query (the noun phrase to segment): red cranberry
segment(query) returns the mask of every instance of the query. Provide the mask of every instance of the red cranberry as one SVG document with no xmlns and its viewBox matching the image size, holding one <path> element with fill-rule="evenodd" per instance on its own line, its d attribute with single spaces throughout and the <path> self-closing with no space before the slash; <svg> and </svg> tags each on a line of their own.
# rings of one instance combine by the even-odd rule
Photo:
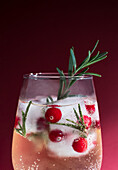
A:
<svg viewBox="0 0 118 170">
<path fill-rule="evenodd" d="M 95 120 L 93 123 L 93 127 L 96 128 L 100 128 L 101 127 L 100 122 L 100 120 Z"/>
<path fill-rule="evenodd" d="M 95 111 L 95 104 L 89 105 L 90 104 L 85 104 L 86 109 L 90 115 L 94 113 Z"/>
<path fill-rule="evenodd" d="M 58 142 L 62 141 L 62 140 L 64 137 L 64 135 L 62 131 L 57 129 L 53 130 L 49 133 L 49 139 L 53 142 Z"/>
<path fill-rule="evenodd" d="M 83 116 L 83 117 L 85 125 L 86 125 L 86 129 L 88 129 L 91 125 L 91 117 L 89 117 L 86 115 Z"/>
<path fill-rule="evenodd" d="M 83 118 L 84 122 L 86 126 L 86 130 L 87 129 L 91 126 L 91 117 L 90 117 L 86 115 L 84 115 Z M 81 118 L 79 119 L 81 120 Z M 78 122 L 78 121 L 77 120 L 77 122 Z M 83 121 L 81 121 L 81 122 L 82 122 Z"/>
<path fill-rule="evenodd" d="M 49 129 L 49 125 L 45 118 L 41 117 L 37 120 L 37 128 L 38 130 L 42 130 L 47 129 L 48 130 Z"/>
<path fill-rule="evenodd" d="M 54 108 L 50 108 L 46 111 L 45 115 L 45 119 L 46 118 L 48 122 L 54 123 L 58 122 L 61 118 L 62 117 L 62 113 L 61 113 L 60 109 L 53 107 Z"/>
<path fill-rule="evenodd" d="M 15 123 L 14 127 L 16 128 L 18 124 L 19 120 L 20 122 L 20 117 L 16 116 Z"/>
<path fill-rule="evenodd" d="M 88 146 L 87 141 L 85 138 L 81 137 L 80 137 L 76 139 L 75 139 L 72 145 L 73 149 L 77 152 L 85 152 L 87 149 L 87 144 Z"/>
</svg>

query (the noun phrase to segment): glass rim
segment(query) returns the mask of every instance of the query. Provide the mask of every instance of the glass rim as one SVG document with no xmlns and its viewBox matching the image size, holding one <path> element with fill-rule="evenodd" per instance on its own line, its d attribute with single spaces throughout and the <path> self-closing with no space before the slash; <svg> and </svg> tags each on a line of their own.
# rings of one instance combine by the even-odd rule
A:
<svg viewBox="0 0 118 170">
<path fill-rule="evenodd" d="M 68 76 L 68 73 L 64 73 L 64 76 L 61 76 L 60 75 L 57 71 L 57 73 L 55 72 L 41 72 L 37 73 L 32 73 L 24 74 L 23 77 L 25 79 L 35 79 L 33 80 L 40 79 L 60 79 L 60 77 L 63 79 L 63 78 L 70 79 L 74 78 L 83 79 L 91 79 L 94 77 L 91 75 L 84 75 L 84 74 L 81 76 L 73 75 L 75 76 Z"/>
</svg>

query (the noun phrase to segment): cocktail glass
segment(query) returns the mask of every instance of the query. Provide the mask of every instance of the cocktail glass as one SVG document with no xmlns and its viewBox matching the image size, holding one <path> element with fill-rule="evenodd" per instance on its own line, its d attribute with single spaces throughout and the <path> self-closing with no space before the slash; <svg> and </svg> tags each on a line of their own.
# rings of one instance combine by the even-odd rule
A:
<svg viewBox="0 0 118 170">
<path fill-rule="evenodd" d="M 12 148 L 12 159 L 14 170 L 62 170 L 86 170 L 84 169 L 91 170 L 100 170 L 101 166 L 102 158 L 102 148 L 101 131 L 99 115 L 97 102 L 93 80 L 92 76 L 69 77 L 68 75 L 59 77 L 59 74 L 53 73 L 38 73 L 34 74 L 30 74 L 24 75 L 24 80 L 19 99 L 18 104 L 15 123 L 14 128 Z M 70 83 L 74 83 L 68 90 L 67 95 L 63 95 L 65 86 L 69 85 Z M 60 93 L 61 97 L 59 98 Z"/>
</svg>

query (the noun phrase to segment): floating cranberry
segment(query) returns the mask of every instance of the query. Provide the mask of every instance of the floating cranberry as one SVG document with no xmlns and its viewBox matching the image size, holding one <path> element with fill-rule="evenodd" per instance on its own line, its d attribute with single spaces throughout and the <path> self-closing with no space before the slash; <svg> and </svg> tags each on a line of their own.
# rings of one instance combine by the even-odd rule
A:
<svg viewBox="0 0 118 170">
<path fill-rule="evenodd" d="M 47 129 L 48 130 L 49 129 L 49 125 L 46 119 L 42 117 L 40 117 L 37 121 L 37 128 L 38 130 L 42 130 Z"/>
<path fill-rule="evenodd" d="M 45 115 L 45 119 L 46 118 L 48 122 L 54 123 L 58 122 L 61 118 L 62 117 L 62 113 L 61 113 L 60 109 L 53 107 L 54 108 L 50 108 L 46 111 Z"/>
<path fill-rule="evenodd" d="M 87 150 L 87 144 L 88 146 L 87 141 L 85 138 L 81 137 L 80 137 L 74 140 L 72 145 L 73 149 L 77 152 L 81 152 L 79 153 L 84 152 Z"/>
<path fill-rule="evenodd" d="M 85 104 L 86 109 L 91 116 L 95 111 L 95 104 L 89 105 L 90 104 Z"/>
<path fill-rule="evenodd" d="M 93 123 L 93 127 L 96 128 L 100 128 L 101 127 L 100 122 L 100 120 L 95 120 Z"/>
<path fill-rule="evenodd" d="M 62 131 L 57 129 L 53 130 L 49 133 L 49 139 L 53 142 L 58 142 L 62 141 L 62 140 L 64 137 L 64 135 Z"/>
<path fill-rule="evenodd" d="M 86 129 L 88 129 L 91 125 L 91 117 L 89 117 L 86 115 L 83 116 L 83 117 L 85 125 L 86 125 Z"/>
<path fill-rule="evenodd" d="M 91 126 L 92 120 L 91 122 L 91 117 L 90 117 L 86 115 L 83 116 L 84 124 L 86 125 L 86 129 L 87 129 Z M 81 119 L 80 117 L 80 120 L 82 123 Z M 77 122 L 78 124 L 78 121 Z"/>
<path fill-rule="evenodd" d="M 20 117 L 16 116 L 15 123 L 14 127 L 16 128 L 18 124 L 19 120 L 20 122 Z"/>
</svg>

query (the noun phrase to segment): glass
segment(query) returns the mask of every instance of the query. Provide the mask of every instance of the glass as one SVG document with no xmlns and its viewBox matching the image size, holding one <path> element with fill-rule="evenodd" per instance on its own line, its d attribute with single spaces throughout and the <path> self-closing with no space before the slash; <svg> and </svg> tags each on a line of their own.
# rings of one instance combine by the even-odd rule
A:
<svg viewBox="0 0 118 170">
<path fill-rule="evenodd" d="M 14 170 L 57 170 L 81 170 L 90 169 L 100 170 L 101 166 L 102 158 L 102 150 L 101 131 L 98 107 L 92 76 L 70 77 L 66 75 L 66 77 L 61 77 L 57 74 L 53 73 L 41 74 L 43 73 L 24 75 L 24 80 L 19 99 L 17 111 L 16 116 L 12 147 L 12 159 Z M 73 85 L 68 89 L 70 90 L 66 96 L 57 100 L 57 96 L 59 96 L 59 88 L 61 91 L 61 85 L 63 84 L 63 92 L 66 85 L 61 82 L 66 82 L 67 83 L 73 82 Z"/>
</svg>

